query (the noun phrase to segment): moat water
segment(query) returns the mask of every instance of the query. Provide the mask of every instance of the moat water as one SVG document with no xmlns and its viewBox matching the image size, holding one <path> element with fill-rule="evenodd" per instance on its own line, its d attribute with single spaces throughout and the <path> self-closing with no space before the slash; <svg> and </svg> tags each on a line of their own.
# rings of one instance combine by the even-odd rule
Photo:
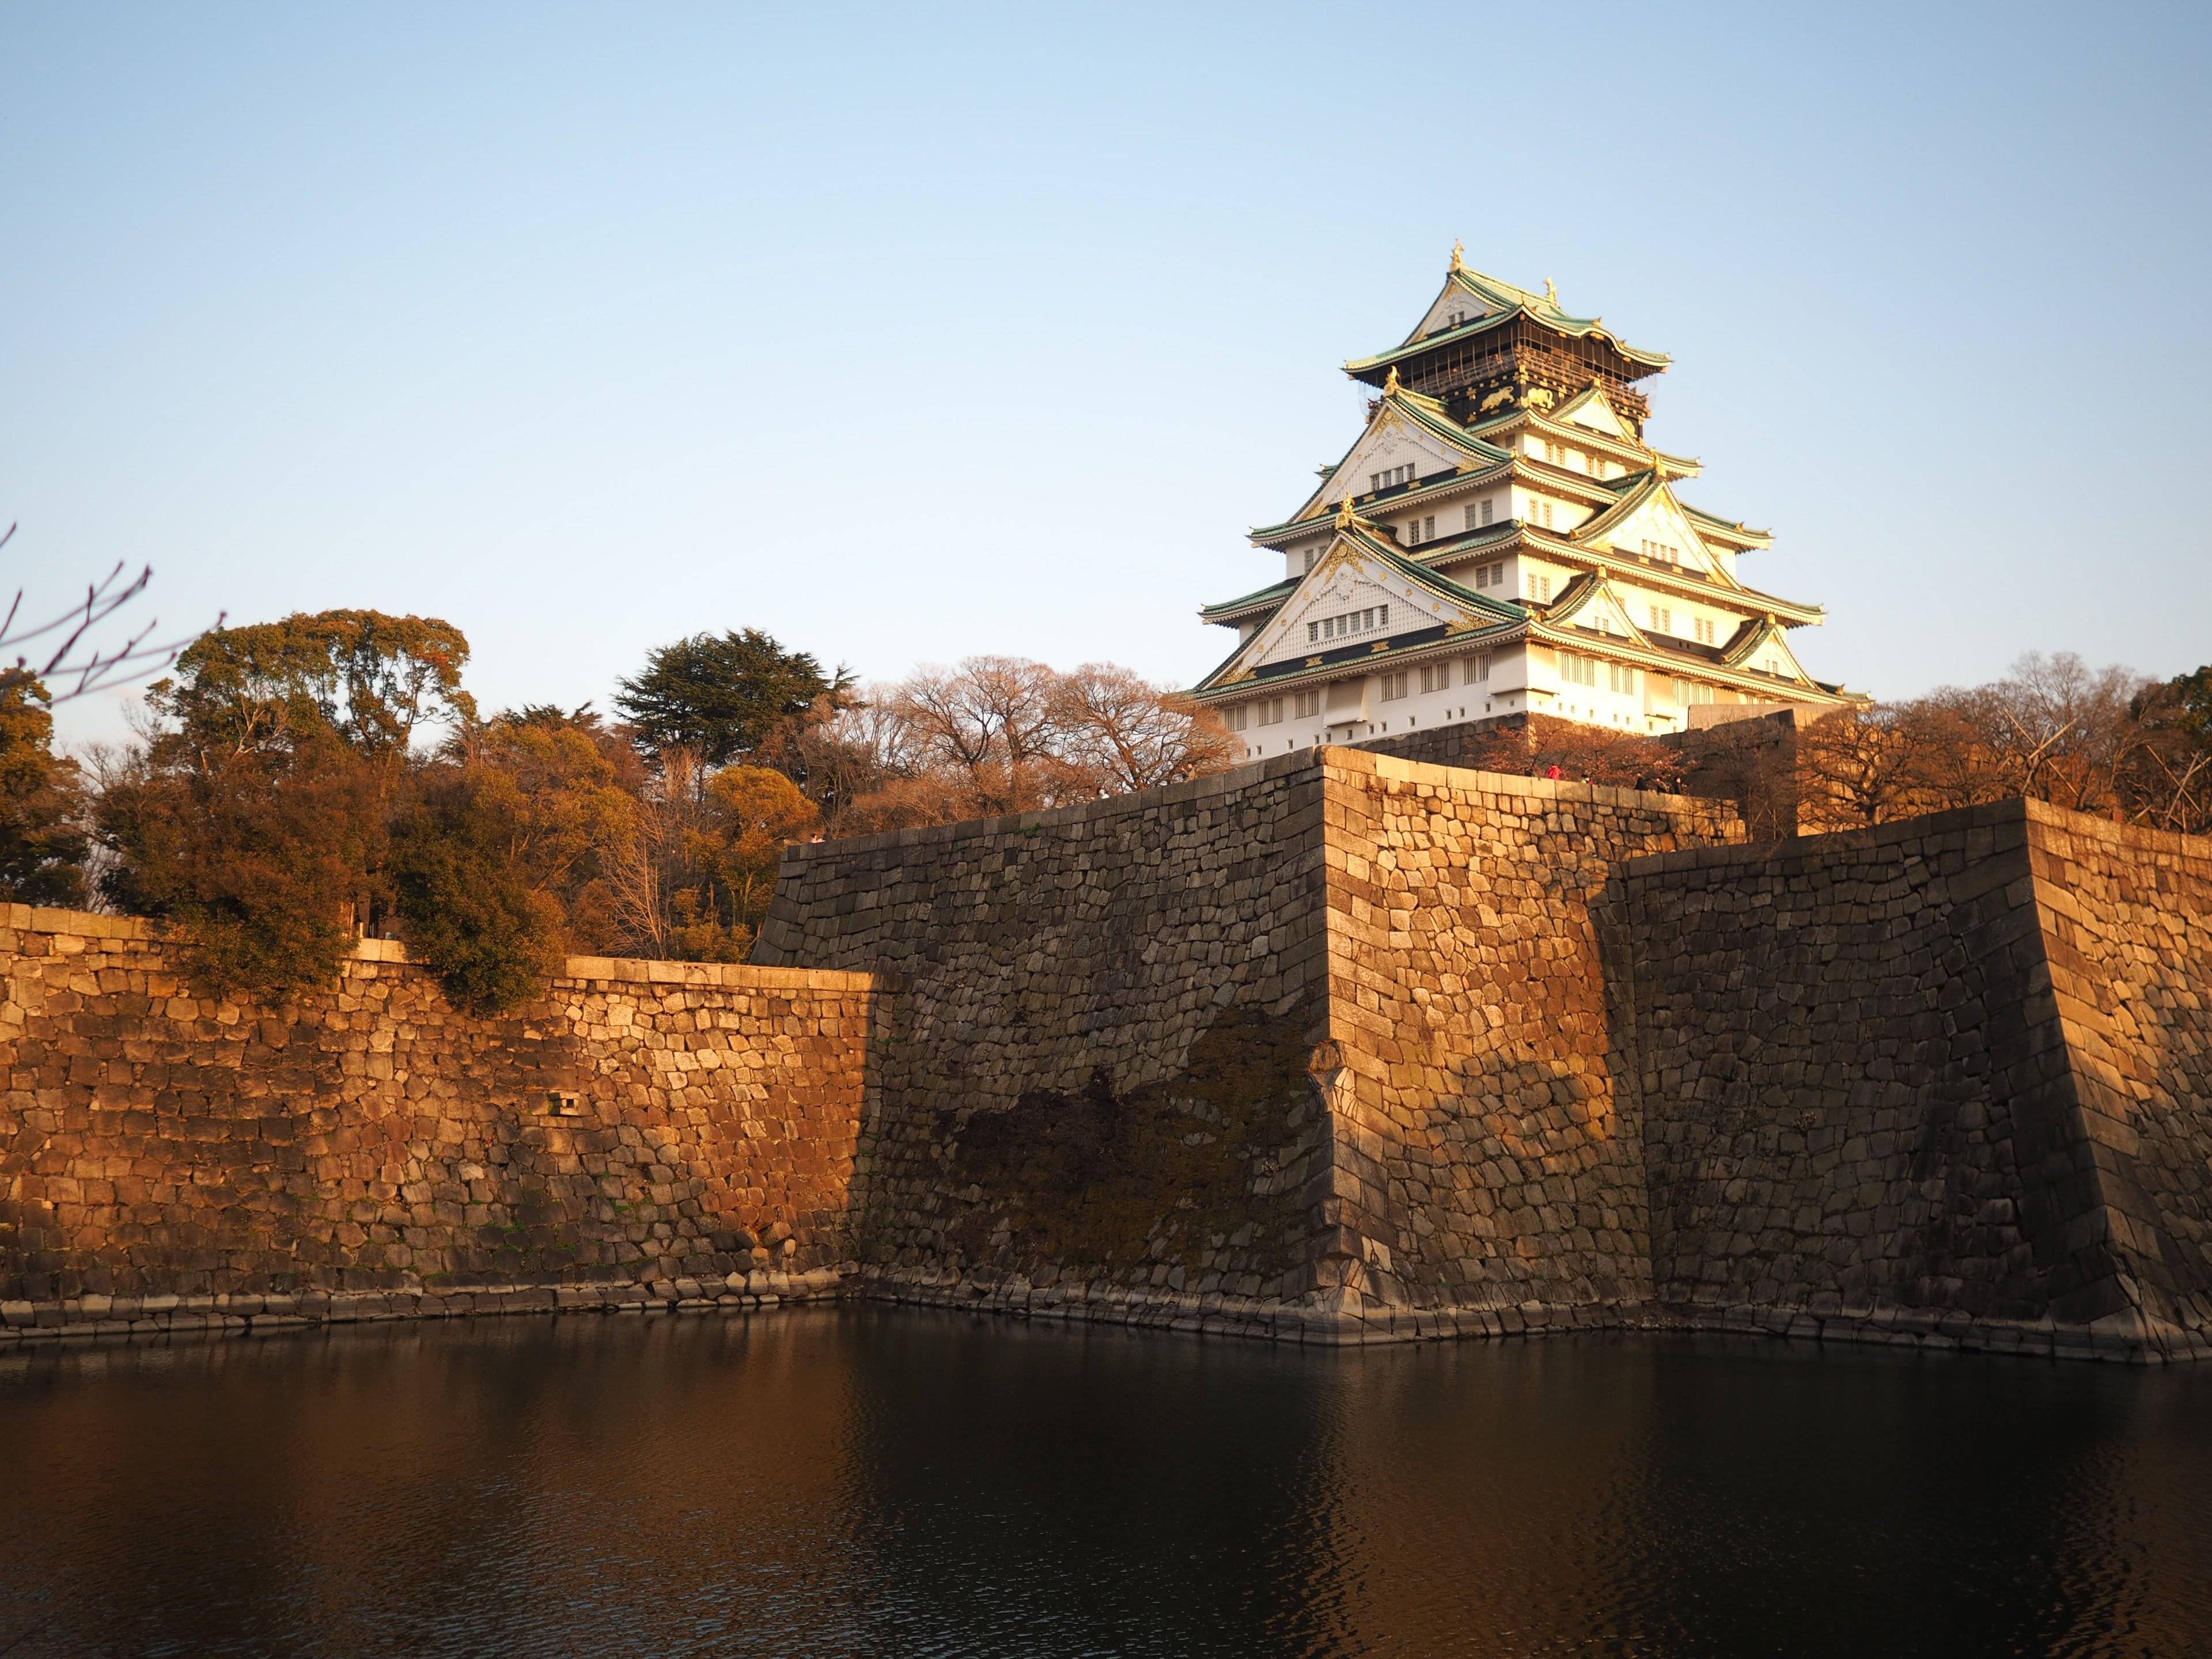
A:
<svg viewBox="0 0 2212 1659">
<path fill-rule="evenodd" d="M 736 1319 L 580 1316 L 362 1328 L 243 1341 L 56 1349 L 0 1356 L 0 1655 L 873 1656 L 1520 1655 L 2179 1655 L 2212 1651 L 2212 1370 L 2160 1371 L 1695 1339 L 1614 1336 L 1332 1352 L 892 1310 L 838 1309 Z"/>
</svg>

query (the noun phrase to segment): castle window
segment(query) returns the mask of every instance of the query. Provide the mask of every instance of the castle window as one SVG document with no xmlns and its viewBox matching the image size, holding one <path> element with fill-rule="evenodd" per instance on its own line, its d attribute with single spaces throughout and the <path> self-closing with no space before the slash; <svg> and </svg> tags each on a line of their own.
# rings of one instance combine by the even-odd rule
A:
<svg viewBox="0 0 2212 1659">
<path fill-rule="evenodd" d="M 1333 640 L 1388 627 L 1389 607 L 1386 605 L 1322 618 L 1316 623 L 1309 623 L 1309 641 Z"/>
<path fill-rule="evenodd" d="M 1449 664 L 1446 662 L 1432 665 L 1424 665 L 1419 671 L 1420 690 L 1424 694 L 1447 688 L 1449 684 Z"/>
<path fill-rule="evenodd" d="M 1259 705 L 1261 725 L 1270 725 L 1280 723 L 1284 716 L 1284 699 L 1277 697 L 1262 701 Z"/>
<path fill-rule="evenodd" d="M 1637 670 L 1632 666 L 1617 664 L 1607 664 L 1609 688 L 1617 694 L 1632 695 L 1637 691 Z"/>
<path fill-rule="evenodd" d="M 1699 642 L 1710 645 L 1717 643 L 1717 623 L 1713 619 L 1699 617 L 1694 621 L 1695 639 Z"/>
<path fill-rule="evenodd" d="M 1320 550 L 1319 548 L 1311 548 L 1305 550 L 1304 556 L 1304 570 L 1309 573 L 1314 568 Z"/>
<path fill-rule="evenodd" d="M 1663 633 L 1673 633 L 1671 611 L 1668 608 L 1654 605 L 1650 608 L 1650 626 L 1653 629 Z"/>
<path fill-rule="evenodd" d="M 1229 706 L 1224 711 L 1224 723 L 1229 730 L 1235 732 L 1242 732 L 1247 729 L 1249 714 L 1248 705 L 1240 703 Z"/>
<path fill-rule="evenodd" d="M 1570 684 L 1594 687 L 1596 684 L 1597 660 L 1577 653 L 1562 651 L 1558 653 L 1559 672 L 1562 679 Z"/>
<path fill-rule="evenodd" d="M 1303 720 L 1317 716 L 1321 713 L 1322 694 L 1318 688 L 1295 693 L 1293 699 L 1295 717 Z"/>
<path fill-rule="evenodd" d="M 1407 675 L 1403 672 L 1381 676 L 1382 685 L 1381 696 L 1383 701 L 1402 700 L 1407 694 Z"/>
<path fill-rule="evenodd" d="M 1492 663 L 1492 653 L 1483 652 L 1462 659 L 1463 670 L 1462 683 L 1469 685 L 1486 682 L 1490 676 Z"/>
<path fill-rule="evenodd" d="M 1493 516 L 1493 501 L 1486 498 L 1480 505 L 1480 525 L 1486 526 L 1492 523 Z"/>
<path fill-rule="evenodd" d="M 1552 597 L 1552 583 L 1549 576 L 1532 574 L 1527 577 L 1528 596 L 1540 602 L 1549 603 Z"/>
</svg>

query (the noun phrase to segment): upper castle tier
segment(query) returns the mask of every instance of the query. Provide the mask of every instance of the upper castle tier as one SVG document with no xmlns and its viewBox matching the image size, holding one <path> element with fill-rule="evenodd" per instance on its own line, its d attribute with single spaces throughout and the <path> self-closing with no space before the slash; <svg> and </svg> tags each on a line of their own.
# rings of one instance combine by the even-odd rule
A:
<svg viewBox="0 0 2212 1659">
<path fill-rule="evenodd" d="M 1202 610 L 1204 621 L 1237 629 L 1238 647 L 1195 688 L 1257 756 L 1533 711 L 1646 734 L 1684 729 L 1699 704 L 1834 706 L 1856 698 L 1805 673 L 1788 643 L 1787 629 L 1824 621 L 1822 608 L 1751 588 L 1736 574 L 1739 555 L 1771 546 L 1769 533 L 1685 504 L 1674 489 L 1700 466 L 1646 444 L 1647 400 L 1635 383 L 1664 371 L 1670 359 L 1622 343 L 1597 319 L 1571 317 L 1556 301 L 1468 270 L 1455 246 L 1443 289 L 1403 343 L 1344 367 L 1354 380 L 1376 387 L 1364 431 L 1287 520 L 1251 532 L 1253 543 L 1283 557 L 1285 576 L 1261 590 Z"/>
</svg>

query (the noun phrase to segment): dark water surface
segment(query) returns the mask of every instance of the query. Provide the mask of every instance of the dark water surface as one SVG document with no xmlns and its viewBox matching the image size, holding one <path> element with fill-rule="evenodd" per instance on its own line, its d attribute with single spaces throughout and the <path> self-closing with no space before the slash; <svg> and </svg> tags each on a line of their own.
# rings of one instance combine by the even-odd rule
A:
<svg viewBox="0 0 2212 1659">
<path fill-rule="evenodd" d="M 0 1357 L 0 1655 L 2177 1655 L 2212 1651 L 2212 1375 L 1626 1335 L 1330 1353 L 900 1310 L 842 1309 L 736 1319 L 552 1318 L 360 1328 L 245 1341 L 42 1351 Z"/>
</svg>

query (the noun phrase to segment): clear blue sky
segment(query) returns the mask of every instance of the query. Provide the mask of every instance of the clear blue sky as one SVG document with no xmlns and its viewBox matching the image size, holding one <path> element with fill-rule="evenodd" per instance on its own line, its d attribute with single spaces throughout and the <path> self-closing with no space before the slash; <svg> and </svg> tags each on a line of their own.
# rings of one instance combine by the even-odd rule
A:
<svg viewBox="0 0 2212 1659">
<path fill-rule="evenodd" d="M 172 625 L 350 605 L 445 616 L 475 641 L 471 682 L 485 705 L 600 700 L 651 646 L 698 629 L 754 625 L 873 678 L 979 651 L 1118 660 L 1188 682 L 1228 647 L 1191 613 L 1276 574 L 1243 532 L 1282 515 L 1356 434 L 1359 404 L 1335 366 L 1401 337 L 1438 286 L 1450 246 L 1676 358 L 1654 391 L 1654 440 L 1708 464 L 1689 499 L 1776 531 L 1748 579 L 1828 605 L 1831 624 L 1796 636 L 1813 671 L 1887 696 L 1992 675 L 2031 647 L 2172 673 L 2212 658 L 2212 536 L 2198 503 L 2209 372 L 2212 8 L 1405 7 L 62 6 L 0 9 L 0 521 L 21 520 L 12 572 L 46 600 L 118 558 L 155 565 L 155 609 Z M 118 729 L 106 704 L 70 714 L 76 738 Z"/>
</svg>

